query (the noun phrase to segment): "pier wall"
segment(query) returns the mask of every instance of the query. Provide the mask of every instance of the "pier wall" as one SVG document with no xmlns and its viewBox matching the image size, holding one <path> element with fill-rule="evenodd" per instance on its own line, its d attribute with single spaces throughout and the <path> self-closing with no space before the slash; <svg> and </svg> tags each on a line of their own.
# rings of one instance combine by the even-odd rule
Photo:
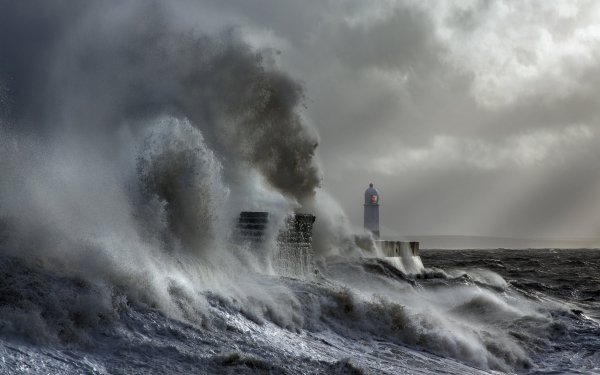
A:
<svg viewBox="0 0 600 375">
<path fill-rule="evenodd" d="M 315 270 L 314 259 L 314 254 L 312 244 L 312 231 L 316 216 L 308 214 L 296 214 L 287 218 L 285 226 L 279 233 L 277 237 L 277 248 L 272 258 L 273 267 L 282 275 L 296 277 L 303 277 L 312 276 Z"/>
<path fill-rule="evenodd" d="M 382 256 L 397 268 L 407 275 L 419 275 L 425 270 L 419 254 L 419 242 L 398 241 L 384 240 L 375 241 L 380 256 Z"/>
<path fill-rule="evenodd" d="M 381 251 L 385 257 L 395 257 L 402 256 L 402 254 L 410 254 L 413 256 L 419 256 L 419 242 L 413 241 L 406 241 L 384 240 L 376 240 L 376 245 Z"/>
<path fill-rule="evenodd" d="M 268 260 L 276 273 L 286 276 L 303 278 L 312 277 L 315 269 L 312 242 L 312 231 L 316 216 L 309 214 L 295 214 L 288 217 L 276 237 L 276 247 L 270 255 Z M 248 242 L 252 248 L 257 249 L 265 245 L 265 239 L 270 217 L 269 212 L 253 212 L 245 211 L 240 214 L 238 225 L 238 233 L 242 242 Z"/>
</svg>

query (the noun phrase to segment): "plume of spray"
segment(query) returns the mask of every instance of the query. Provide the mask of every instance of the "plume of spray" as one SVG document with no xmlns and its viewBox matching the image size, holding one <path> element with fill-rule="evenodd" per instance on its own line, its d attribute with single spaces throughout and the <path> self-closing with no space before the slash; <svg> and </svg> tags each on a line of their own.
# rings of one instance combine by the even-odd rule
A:
<svg viewBox="0 0 600 375">
<path fill-rule="evenodd" d="M 165 3 L 152 2 L 145 4 L 133 1 L 86 5 L 79 1 L 57 2 L 58 9 L 36 25 L 33 10 L 48 9 L 48 2 L 30 2 L 28 6 L 3 2 L 2 35 L 20 43 L 1 40 L 10 59 L 1 63 L 0 72 L 11 79 L 7 89 L 14 94 L 9 108 L 18 127 L 28 125 L 38 131 L 60 131 L 90 140 L 92 136 L 106 139 L 92 140 L 95 145 L 103 141 L 113 142 L 116 132 L 125 127 L 143 127 L 147 119 L 166 114 L 189 120 L 192 125 L 200 129 L 210 146 L 225 164 L 245 162 L 260 172 L 274 188 L 298 200 L 313 194 L 320 181 L 319 173 L 313 161 L 317 140 L 301 121 L 297 110 L 302 98 L 301 87 L 281 72 L 267 70 L 260 54 L 245 44 L 234 30 L 211 36 L 192 30 L 178 30 L 174 20 L 165 17 Z M 29 41 L 47 29 L 51 29 L 44 49 Z M 33 74 L 41 67 L 48 70 L 42 76 Z M 18 68 L 25 61 L 30 62 Z"/>
<path fill-rule="evenodd" d="M 334 256 L 338 255 L 351 256 L 361 256 L 369 254 L 375 254 L 376 250 L 374 239 L 369 233 L 364 233 L 359 229 L 352 227 L 344 211 L 331 195 L 323 190 L 319 190 L 315 195 L 313 199 L 305 204 L 305 208 L 310 211 L 315 213 L 319 221 L 319 225 L 314 228 L 313 235 L 314 247 L 318 256 Z"/>
<path fill-rule="evenodd" d="M 61 272 L 128 286 L 143 300 L 176 314 L 183 313 L 169 302 L 174 289 L 203 308 L 198 291 L 214 288 L 243 296 L 248 294 L 240 285 L 252 288 L 253 280 L 238 282 L 246 265 L 229 239 L 231 225 L 241 210 L 259 206 L 281 218 L 313 197 L 321 179 L 314 159 L 318 138 L 303 122 L 299 112 L 302 99 L 302 88 L 289 77 L 264 63 L 262 54 L 249 47 L 234 29 L 211 34 L 194 29 L 181 29 L 176 20 L 177 4 L 164 2 L 114 1 L 92 3 L 72 0 L 15 2 L 1 0 L 0 5 L 0 40 L 5 58 L 0 59 L 0 80 L 6 99 L 2 101 L 0 217 L 6 229 L 0 239 L 0 251 L 42 263 Z M 279 295 L 288 294 L 280 286 L 262 287 L 253 296 L 268 305 Z"/>
<path fill-rule="evenodd" d="M 497 365 L 486 364 L 507 354 L 514 363 L 525 357 L 517 348 L 493 353 L 480 336 L 487 332 L 474 327 L 465 338 L 459 331 L 466 328 L 442 313 L 460 297 L 461 303 L 479 295 L 473 288 L 449 294 L 446 303 L 438 302 L 443 292 L 433 293 L 427 301 L 416 297 L 411 287 L 369 274 L 360 263 L 333 264 L 328 271 L 337 284 L 315 296 L 310 293 L 291 293 L 287 284 L 246 272 L 253 263 L 230 239 L 233 221 L 242 209 L 265 209 L 280 218 L 299 208 L 318 215 L 314 244 L 319 254 L 362 252 L 342 211 L 327 194 L 317 193 L 321 175 L 314 160 L 317 139 L 300 116 L 302 89 L 282 72 L 266 66 L 260 53 L 251 49 L 234 29 L 212 34 L 180 27 L 177 22 L 177 2 L 42 0 L 18 1 L 0 0 L 0 85 L 0 256 L 10 255 L 57 273 L 89 280 L 101 290 L 89 289 L 89 294 L 102 296 L 71 307 L 68 291 L 53 290 L 49 298 L 32 292 L 24 311 L 37 322 L 31 336 L 46 331 L 49 338 L 65 331 L 65 324 L 51 332 L 48 311 L 64 319 L 64 315 L 113 316 L 111 290 L 125 287 L 129 299 L 157 307 L 172 316 L 202 323 L 209 317 L 205 291 L 230 297 L 227 303 L 258 322 L 267 318 L 288 329 L 314 328 L 329 320 L 379 335 L 392 335 L 391 339 L 423 346 L 437 353 L 459 357 L 483 367 L 505 368 L 503 362 Z M 0 306 L 0 323 L 18 315 Z M 29 280 L 20 279 L 13 282 L 17 294 L 28 287 Z M 494 294 L 483 300 L 483 305 L 502 304 Z M 383 323 L 372 322 L 372 315 L 384 316 Z M 363 248 L 373 247 L 372 239 L 365 238 Z M 375 287 L 386 301 L 372 295 Z M 400 304 L 413 307 L 408 313 Z"/>
</svg>

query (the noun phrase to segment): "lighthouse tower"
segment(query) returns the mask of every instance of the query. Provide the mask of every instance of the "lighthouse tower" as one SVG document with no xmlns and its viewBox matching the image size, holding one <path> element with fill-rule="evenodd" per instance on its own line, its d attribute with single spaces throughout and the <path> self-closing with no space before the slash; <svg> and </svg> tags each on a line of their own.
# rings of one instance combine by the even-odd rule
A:
<svg viewBox="0 0 600 375">
<path fill-rule="evenodd" d="M 378 191 L 374 188 L 372 183 L 370 183 L 369 188 L 365 191 L 364 210 L 364 226 L 365 230 L 371 231 L 376 238 L 379 238 L 380 233 L 379 228 L 379 195 Z"/>
</svg>

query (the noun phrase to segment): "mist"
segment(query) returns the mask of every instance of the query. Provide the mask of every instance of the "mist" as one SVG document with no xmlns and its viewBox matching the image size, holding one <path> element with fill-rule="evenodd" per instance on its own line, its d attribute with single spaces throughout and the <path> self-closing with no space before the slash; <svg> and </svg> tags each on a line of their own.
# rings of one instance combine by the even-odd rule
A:
<svg viewBox="0 0 600 375">
<path fill-rule="evenodd" d="M 381 192 L 383 232 L 399 238 L 413 232 L 452 234 L 470 228 L 471 233 L 569 232 L 562 215 L 581 218 L 560 196 L 577 195 L 578 208 L 593 195 L 594 178 L 579 172 L 593 169 L 596 153 L 589 151 L 596 136 L 593 113 L 542 125 L 539 120 L 552 118 L 552 105 L 588 109 L 587 101 L 573 107 L 577 86 L 564 97 L 527 91 L 516 68 L 512 77 L 519 84 L 490 78 L 499 72 L 473 69 L 496 61 L 480 61 L 449 41 L 478 34 L 478 15 L 502 19 L 502 2 L 465 6 L 422 6 L 408 1 L 366 5 L 355 1 L 309 4 L 272 2 L 150 1 L 0 0 L 0 334 L 0 352 L 44 354 L 46 363 L 72 355 L 61 367 L 73 363 L 106 372 L 156 360 L 148 367 L 161 372 L 192 370 L 219 373 L 230 370 L 302 373 L 356 369 L 348 357 L 377 369 L 451 368 L 455 374 L 473 370 L 526 371 L 560 345 L 571 345 L 569 338 L 555 344 L 555 335 L 589 328 L 581 310 L 549 297 L 538 297 L 534 283 L 519 291 L 495 271 L 474 267 L 440 269 L 426 265 L 408 248 L 399 258 L 385 258 L 359 224 L 363 190 L 371 180 Z M 297 212 L 316 215 L 309 274 L 290 278 L 271 261 L 287 217 Z M 269 225 L 261 246 L 237 240 L 240 211 L 268 211 Z M 525 129 L 514 129 L 529 120 L 540 122 Z M 531 264 L 525 258 L 522 269 L 529 278 Z M 493 259 L 491 265 L 506 271 L 503 261 Z M 539 85 L 553 66 L 534 78 Z M 591 222 L 578 233 L 591 232 L 595 224 Z M 582 169 L 568 167 L 581 160 Z M 585 219 L 595 215 L 589 207 Z"/>
<path fill-rule="evenodd" d="M 284 287 L 275 284 L 258 286 L 254 271 L 273 273 L 270 263 L 262 263 L 247 249 L 241 249 L 231 239 L 240 210 L 271 211 L 275 233 L 286 216 L 314 199 L 321 177 L 315 154 L 319 136 L 302 118 L 303 91 L 300 85 L 270 62 L 272 51 L 254 48 L 243 40 L 238 30 L 227 25 L 208 31 L 179 22 L 184 10 L 181 3 L 118 1 L 91 4 L 78 1 L 38 1 L 14 3 L 0 3 L 0 44 L 3 48 L 0 64 L 0 79 L 3 95 L 0 125 L 0 248 L 3 255 L 12 256 L 64 276 L 81 278 L 109 289 L 126 288 L 130 299 L 157 307 L 170 316 L 205 322 L 206 302 L 200 291 L 212 289 L 251 303 L 240 302 L 240 309 L 263 311 L 263 306 L 277 305 L 279 319 L 288 320 L 283 304 L 290 300 Z M 255 312 L 256 320 L 264 313 Z"/>
</svg>

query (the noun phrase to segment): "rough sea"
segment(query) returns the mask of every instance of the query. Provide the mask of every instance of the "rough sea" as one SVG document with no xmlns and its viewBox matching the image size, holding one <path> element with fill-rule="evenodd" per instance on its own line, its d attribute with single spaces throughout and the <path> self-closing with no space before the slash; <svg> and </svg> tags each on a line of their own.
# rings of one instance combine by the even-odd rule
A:
<svg viewBox="0 0 600 375">
<path fill-rule="evenodd" d="M 422 251 L 422 257 L 388 258 L 366 257 L 362 228 L 356 231 L 333 196 L 321 189 L 324 173 L 317 148 L 321 141 L 307 107 L 315 104 L 305 92 L 302 77 L 295 78 L 280 65 L 279 37 L 242 26 L 235 18 L 220 19 L 195 1 L 77 0 L 0 0 L 0 374 L 379 374 L 600 373 L 599 250 Z M 272 267 L 273 240 L 285 218 L 296 212 L 316 215 L 313 240 L 317 271 L 303 278 L 286 277 Z M 242 211 L 264 211 L 270 214 L 267 245 L 258 252 L 232 241 L 235 224 Z M 335 117 L 340 108 L 322 108 Z"/>
<path fill-rule="evenodd" d="M 407 260 L 338 257 L 320 261 L 321 274 L 309 281 L 273 275 L 232 276 L 230 280 L 221 279 L 219 288 L 199 288 L 200 299 L 173 285 L 168 291 L 170 300 L 179 307 L 176 313 L 120 283 L 92 282 L 48 269 L 41 263 L 10 256 L 0 256 L 0 373 L 15 374 L 392 374 L 577 373 L 600 373 L 600 251 L 596 250 L 421 250 L 424 267 L 416 275 L 402 272 L 420 266 L 418 258 Z"/>
</svg>

